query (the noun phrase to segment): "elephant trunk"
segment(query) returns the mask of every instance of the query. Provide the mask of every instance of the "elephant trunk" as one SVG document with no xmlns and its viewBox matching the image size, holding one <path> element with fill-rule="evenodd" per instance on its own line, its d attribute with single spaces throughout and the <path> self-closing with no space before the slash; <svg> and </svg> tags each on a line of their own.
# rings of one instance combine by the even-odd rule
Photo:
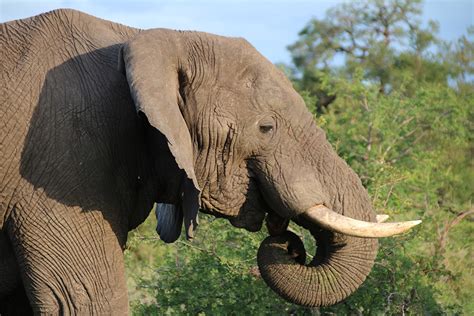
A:
<svg viewBox="0 0 474 316">
<path fill-rule="evenodd" d="M 299 216 L 295 221 L 310 231 L 316 241 L 316 255 L 306 264 L 306 253 L 303 243 L 297 235 L 288 231 L 280 235 L 267 237 L 262 243 L 258 251 L 257 260 L 261 274 L 267 285 L 284 298 L 293 303 L 306 306 L 328 306 L 341 301 L 355 291 L 364 281 L 371 269 L 377 252 L 377 239 L 353 237 L 325 230 Z"/>
<path fill-rule="evenodd" d="M 303 243 L 297 235 L 284 229 L 279 229 L 276 234 L 269 229 L 271 236 L 263 241 L 258 251 L 257 260 L 262 277 L 269 287 L 290 302 L 307 306 L 328 306 L 341 301 L 355 291 L 364 281 L 371 270 L 377 253 L 378 243 L 376 238 L 366 238 L 349 234 L 354 220 L 365 223 L 376 224 L 376 218 L 368 195 L 356 174 L 338 156 L 320 133 L 312 136 L 314 138 L 319 137 L 319 146 L 311 150 L 310 162 L 305 164 L 304 160 L 295 163 L 300 167 L 291 174 L 284 173 L 288 168 L 281 168 L 281 174 L 289 183 L 276 189 L 284 202 L 270 204 L 274 214 L 278 214 L 282 222 L 290 219 L 310 232 L 316 242 L 316 253 L 310 260 L 306 260 L 307 255 Z M 267 216 L 267 227 L 269 219 L 272 216 Z M 367 231 L 363 231 L 361 235 L 366 235 Z M 272 222 L 272 227 L 279 226 Z"/>
<path fill-rule="evenodd" d="M 337 164 L 340 174 L 336 176 L 346 181 L 331 185 L 331 183 L 323 183 L 329 195 L 335 197 L 320 205 L 306 208 L 306 212 L 302 212 L 290 218 L 295 223 L 308 230 L 316 241 L 316 253 L 307 263 L 305 247 L 297 235 L 284 229 L 274 230 L 279 234 L 274 233 L 263 241 L 258 251 L 257 260 L 262 277 L 268 286 L 284 298 L 293 303 L 306 306 L 327 306 L 340 302 L 356 290 L 364 281 L 371 270 L 377 253 L 378 243 L 377 239 L 368 237 L 378 237 L 382 223 L 377 223 L 368 195 L 355 174 L 340 160 L 333 161 Z M 287 221 L 286 216 L 280 216 L 281 221 Z M 326 202 L 334 211 L 326 207 Z M 389 235 L 397 232 L 392 230 Z M 278 226 L 272 223 L 272 227 Z"/>
<path fill-rule="evenodd" d="M 271 166 L 261 169 L 266 175 L 259 180 L 263 184 L 263 192 L 270 209 L 267 219 L 267 225 L 270 235 L 262 243 L 258 252 L 257 259 L 261 275 L 270 288 L 292 303 L 308 306 L 327 306 L 341 301 L 355 291 L 364 281 L 371 270 L 377 253 L 378 243 L 376 238 L 390 236 L 401 233 L 421 222 L 415 221 L 396 223 L 382 223 L 387 216 L 377 217 L 374 211 L 368 194 L 357 175 L 336 153 L 326 139 L 324 133 L 312 121 L 298 137 L 296 144 L 304 143 L 302 147 L 291 148 L 291 155 L 284 154 L 275 158 L 279 162 L 267 163 Z M 316 240 L 316 253 L 307 264 L 304 245 L 298 236 L 285 230 L 289 219 L 308 230 Z M 283 148 L 277 152 L 288 153 Z M 272 179 L 267 185 L 265 179 Z"/>
</svg>

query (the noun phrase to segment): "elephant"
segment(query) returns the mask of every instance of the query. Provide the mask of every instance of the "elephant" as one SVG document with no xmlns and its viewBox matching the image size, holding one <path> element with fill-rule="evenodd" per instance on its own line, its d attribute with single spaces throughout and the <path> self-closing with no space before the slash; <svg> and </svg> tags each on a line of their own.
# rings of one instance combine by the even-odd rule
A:
<svg viewBox="0 0 474 316">
<path fill-rule="evenodd" d="M 407 231 L 420 221 L 383 223 L 384 218 L 375 214 L 367 192 L 356 174 L 337 154 L 286 76 L 245 40 L 200 32 L 159 29 L 140 30 L 97 18 L 76 10 L 59 9 L 29 18 L 2 23 L 0 27 L 1 118 L 0 275 L 0 313 L 69 314 L 129 314 L 123 255 L 128 233 L 145 220 L 156 203 L 157 231 L 164 242 L 173 243 L 183 231 L 192 240 L 197 228 L 199 211 L 227 219 L 233 226 L 254 232 L 266 225 L 269 235 L 258 248 L 257 261 L 262 276 L 268 286 L 290 302 L 307 306 L 326 306 L 342 301 L 361 285 L 371 270 L 378 248 L 378 239 Z M 306 253 L 299 237 L 287 229 L 290 221 L 307 229 L 317 241 L 317 252 L 311 262 L 306 262 Z"/>
</svg>

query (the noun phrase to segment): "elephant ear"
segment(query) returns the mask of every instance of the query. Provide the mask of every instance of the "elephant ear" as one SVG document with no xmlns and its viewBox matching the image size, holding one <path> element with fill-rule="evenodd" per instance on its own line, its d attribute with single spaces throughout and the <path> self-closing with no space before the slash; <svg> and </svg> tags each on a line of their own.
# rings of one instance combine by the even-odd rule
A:
<svg viewBox="0 0 474 316">
<path fill-rule="evenodd" d="M 167 242 L 173 242 L 178 238 L 181 231 L 182 220 L 183 218 L 188 239 L 193 237 L 193 231 L 197 225 L 197 215 L 199 207 L 199 198 L 200 190 L 194 170 L 193 145 L 189 131 L 180 109 L 180 86 L 179 73 L 185 70 L 178 68 L 180 59 L 177 38 L 170 31 L 157 29 L 140 33 L 133 39 L 122 46 L 119 58 L 119 70 L 125 73 L 136 108 L 137 112 L 142 112 L 147 118 L 151 126 L 155 128 L 165 136 L 170 150 L 179 168 L 184 170 L 186 176 L 182 182 L 180 195 L 181 199 L 175 207 L 157 207 L 158 212 L 165 210 L 157 217 L 162 220 L 158 223 L 157 230 L 163 232 L 163 239 Z M 183 212 L 177 215 L 176 212 Z"/>
</svg>

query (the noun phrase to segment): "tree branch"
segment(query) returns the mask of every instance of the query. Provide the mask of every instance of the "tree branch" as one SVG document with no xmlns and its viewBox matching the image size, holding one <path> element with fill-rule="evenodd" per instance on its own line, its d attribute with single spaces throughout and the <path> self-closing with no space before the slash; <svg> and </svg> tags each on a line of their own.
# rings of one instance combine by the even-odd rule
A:
<svg viewBox="0 0 474 316">
<path fill-rule="evenodd" d="M 453 227 L 461 222 L 461 220 L 470 215 L 474 215 L 474 209 L 470 209 L 472 210 L 462 212 L 457 215 L 456 218 L 446 225 L 439 239 L 439 247 L 438 252 L 440 253 L 444 251 L 445 245 L 446 247 L 449 232 Z"/>
</svg>

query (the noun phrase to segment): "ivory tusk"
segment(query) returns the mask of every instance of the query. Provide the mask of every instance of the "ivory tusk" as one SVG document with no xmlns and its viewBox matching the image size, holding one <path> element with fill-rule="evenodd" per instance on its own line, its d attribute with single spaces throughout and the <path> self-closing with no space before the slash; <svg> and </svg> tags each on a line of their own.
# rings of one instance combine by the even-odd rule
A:
<svg viewBox="0 0 474 316">
<path fill-rule="evenodd" d="M 361 221 L 341 215 L 322 205 L 317 205 L 310 208 L 302 215 L 312 222 L 317 224 L 328 230 L 351 236 L 359 237 L 372 238 L 387 237 L 403 233 L 422 222 L 421 220 L 416 220 L 403 222 L 383 223 L 381 222 L 389 218 L 387 215 L 380 216 L 377 223 Z"/>
</svg>

